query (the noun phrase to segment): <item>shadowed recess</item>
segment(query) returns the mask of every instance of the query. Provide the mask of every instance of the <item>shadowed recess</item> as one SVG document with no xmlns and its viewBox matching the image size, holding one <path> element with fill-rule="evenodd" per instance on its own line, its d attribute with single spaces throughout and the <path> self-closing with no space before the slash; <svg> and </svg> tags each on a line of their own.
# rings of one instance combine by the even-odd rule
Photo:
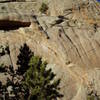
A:
<svg viewBox="0 0 100 100">
<path fill-rule="evenodd" d="M 0 20 L 0 30 L 11 31 L 9 30 L 14 30 L 24 27 L 29 27 L 31 24 L 31 22 L 26 22 L 16 21 L 4 20 Z"/>
</svg>

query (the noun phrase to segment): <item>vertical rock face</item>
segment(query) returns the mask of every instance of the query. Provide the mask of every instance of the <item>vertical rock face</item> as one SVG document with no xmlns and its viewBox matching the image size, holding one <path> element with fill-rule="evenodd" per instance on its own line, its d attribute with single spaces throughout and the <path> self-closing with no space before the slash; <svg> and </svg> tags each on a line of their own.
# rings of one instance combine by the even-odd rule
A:
<svg viewBox="0 0 100 100">
<path fill-rule="evenodd" d="M 12 61 L 13 61 L 13 65 L 17 68 L 16 64 L 17 56 L 19 52 L 19 49 L 21 45 L 26 42 L 29 46 L 35 53 L 35 54 L 43 57 L 43 59 L 48 61 L 48 67 L 51 67 L 58 77 L 62 78 L 61 85 L 61 91 L 64 95 L 64 97 L 60 100 L 87 100 L 87 92 L 90 91 L 96 91 L 98 96 L 99 94 L 100 96 L 100 84 L 99 86 L 100 80 L 100 34 L 100 4 L 94 0 L 81 0 L 83 1 L 77 0 L 76 1 L 70 0 L 50 0 L 45 3 L 47 3 L 49 7 L 48 12 L 48 16 L 46 15 L 39 15 L 39 2 L 41 2 L 41 0 L 33 1 L 35 2 L 29 1 L 31 2 L 18 2 L 0 3 L 0 45 L 4 45 L 8 44 L 10 48 Z M 7 61 L 7 64 L 10 63 L 8 57 L 2 57 L 4 58 L 0 58 L 0 61 Z"/>
</svg>

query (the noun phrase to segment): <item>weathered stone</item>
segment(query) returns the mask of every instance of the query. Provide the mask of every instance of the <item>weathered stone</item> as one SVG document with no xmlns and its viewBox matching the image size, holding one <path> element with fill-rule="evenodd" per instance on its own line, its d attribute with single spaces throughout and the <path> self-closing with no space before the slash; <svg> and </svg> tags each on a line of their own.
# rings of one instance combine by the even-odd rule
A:
<svg viewBox="0 0 100 100">
<path fill-rule="evenodd" d="M 17 58 L 18 53 L 19 55 L 19 49 L 21 45 L 26 42 L 33 51 L 34 51 L 35 55 L 43 56 L 43 60 L 47 60 L 49 64 L 48 66 L 52 68 L 54 70 L 53 71 L 58 75 L 56 76 L 61 78 L 61 91 L 64 95 L 64 96 L 61 100 L 86 100 L 87 98 L 87 94 L 88 90 L 93 90 L 97 91 L 97 94 L 100 95 L 100 84 L 99 86 L 100 80 L 100 55 L 99 57 L 100 51 L 100 42 L 99 44 L 100 38 L 100 29 L 99 24 L 100 26 L 99 12 L 100 14 L 99 8 L 100 4 L 93 0 L 93 3 L 87 3 L 88 0 L 83 2 L 83 0 L 79 2 L 78 1 L 66 0 L 50 0 L 46 3 L 49 4 L 49 12 L 48 10 L 50 16 L 44 15 L 39 15 L 39 6 L 40 8 L 39 2 L 43 3 L 42 2 L 41 0 L 36 0 L 38 1 L 30 2 L 23 2 L 19 3 L 17 2 L 0 4 L 0 9 L 1 7 L 0 14 L 0 20 L 2 21 L 6 20 L 7 21 L 11 24 L 11 22 L 15 23 L 17 20 L 17 25 L 21 26 L 20 27 L 16 29 L 6 30 L 6 32 L 2 26 L 0 29 L 1 29 L 0 34 L 0 44 L 8 44 L 11 52 L 11 58 L 13 62 L 15 69 L 17 68 L 16 64 Z M 58 24 L 54 24 L 55 21 L 61 19 L 62 18 L 58 18 L 58 15 L 61 15 L 65 17 L 62 22 Z M 24 25 L 27 21 L 30 25 L 23 27 L 22 22 Z M 93 86 L 94 87 L 90 87 L 91 81 Z M 37 14 L 36 17 L 32 15 Z M 92 6 L 93 8 L 95 10 L 92 10 Z M 1 10 L 3 9 L 1 8 L 5 9 L 7 10 Z M 47 39 L 48 37 L 49 35 L 49 39 Z"/>
<path fill-rule="evenodd" d="M 5 66 L 11 65 L 11 61 L 10 60 L 9 55 L 5 55 L 1 57 L 0 58 L 0 64 L 2 64 L 7 65 Z"/>
</svg>

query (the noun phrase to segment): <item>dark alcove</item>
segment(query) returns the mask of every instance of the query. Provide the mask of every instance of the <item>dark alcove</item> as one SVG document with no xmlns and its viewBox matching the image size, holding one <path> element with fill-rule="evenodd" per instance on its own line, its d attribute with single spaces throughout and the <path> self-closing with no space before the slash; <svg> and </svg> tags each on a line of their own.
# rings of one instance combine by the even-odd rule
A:
<svg viewBox="0 0 100 100">
<path fill-rule="evenodd" d="M 0 20 L 0 30 L 8 31 L 13 30 L 14 30 L 18 29 L 22 27 L 29 27 L 31 23 L 32 22 L 26 22 L 16 21 L 4 20 Z"/>
</svg>

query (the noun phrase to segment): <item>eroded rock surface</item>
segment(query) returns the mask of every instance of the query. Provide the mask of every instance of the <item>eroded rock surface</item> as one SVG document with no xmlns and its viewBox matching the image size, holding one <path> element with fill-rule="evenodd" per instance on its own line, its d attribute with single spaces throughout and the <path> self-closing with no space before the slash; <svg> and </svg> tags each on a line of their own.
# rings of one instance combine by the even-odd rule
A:
<svg viewBox="0 0 100 100">
<path fill-rule="evenodd" d="M 81 1 L 65 0 L 57 0 L 50 0 L 46 3 L 50 6 L 47 14 L 40 14 L 39 11 L 39 2 L 41 2 L 41 0 L 36 0 L 38 1 L 30 2 L 18 2 L 0 3 L 0 23 L 2 22 L 2 24 L 0 24 L 0 44 L 4 45 L 8 44 L 10 48 L 12 61 L 13 61 L 13 65 L 17 68 L 16 64 L 17 58 L 17 54 L 18 56 L 20 46 L 24 44 L 22 43 L 27 43 L 31 49 L 35 52 L 36 55 L 42 56 L 44 60 L 47 60 L 49 64 L 48 67 L 51 67 L 58 77 L 62 78 L 61 85 L 61 91 L 64 95 L 64 96 L 61 100 L 87 100 L 87 93 L 92 91 L 96 91 L 99 96 L 100 94 L 100 54 L 100 21 L 99 16 L 100 18 L 100 9 L 99 11 L 100 4 L 95 1 L 96 0 L 91 0 L 92 2 L 85 1 L 85 0 Z M 11 29 L 13 25 L 17 26 L 19 28 Z M 9 58 L 3 58 L 9 61 Z M 9 30 L 5 30 L 8 26 Z M 5 22 L 6 20 L 6 24 L 4 24 Z M 28 25 L 25 24 L 28 23 Z"/>
</svg>

